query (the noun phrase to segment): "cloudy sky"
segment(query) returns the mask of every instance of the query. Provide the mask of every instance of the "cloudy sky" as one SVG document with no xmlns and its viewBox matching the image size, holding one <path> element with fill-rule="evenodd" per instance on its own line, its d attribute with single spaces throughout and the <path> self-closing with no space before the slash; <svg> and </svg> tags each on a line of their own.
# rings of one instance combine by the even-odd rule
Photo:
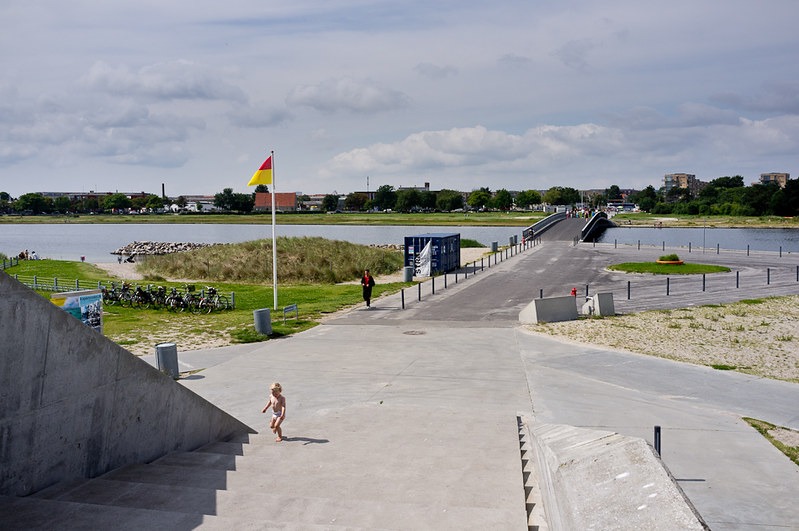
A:
<svg viewBox="0 0 799 531">
<path fill-rule="evenodd" d="M 217 193 L 228 186 L 241 193 L 255 170 L 274 149 L 277 190 L 309 193 L 347 193 L 388 184 L 396 187 L 430 184 L 432 189 L 545 189 L 557 185 L 588 188 L 661 186 L 664 173 L 689 172 L 704 180 L 740 173 L 748 183 L 769 170 L 799 174 L 799 5 L 796 0 L 680 0 L 645 2 L 638 0 L 424 0 L 245 0 L 174 2 L 148 0 L 4 0 L 0 8 L 0 189 L 14 196 L 33 191 L 143 191 L 160 194 L 162 182 L 168 195 Z"/>
</svg>

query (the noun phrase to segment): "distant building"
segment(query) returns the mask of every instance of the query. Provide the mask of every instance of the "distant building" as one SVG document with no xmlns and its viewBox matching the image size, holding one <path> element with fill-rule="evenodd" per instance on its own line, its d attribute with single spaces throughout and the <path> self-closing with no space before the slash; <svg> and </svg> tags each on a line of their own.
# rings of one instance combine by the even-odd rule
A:
<svg viewBox="0 0 799 531">
<path fill-rule="evenodd" d="M 690 193 L 694 196 L 704 187 L 705 183 L 697 179 L 695 175 L 684 173 L 674 173 L 664 175 L 664 189 L 666 193 L 675 188 L 688 189 Z"/>
<path fill-rule="evenodd" d="M 182 195 L 186 202 L 185 210 L 192 212 L 211 212 L 221 210 L 214 205 L 215 196 L 199 195 Z"/>
<path fill-rule="evenodd" d="M 415 190 L 421 192 L 429 192 L 430 190 L 430 184 L 429 182 L 425 182 L 423 187 L 413 186 L 408 187 L 404 187 L 402 186 L 398 187 L 397 191 L 406 190 Z"/>
<path fill-rule="evenodd" d="M 762 173 L 760 176 L 760 183 L 762 184 L 777 183 L 781 188 L 785 188 L 787 182 L 790 178 L 790 174 L 788 173 L 770 172 L 772 173 Z"/>
<path fill-rule="evenodd" d="M 99 201 L 106 197 L 119 193 L 120 193 L 131 199 L 147 197 L 149 195 L 153 195 L 143 192 L 112 192 L 108 191 L 102 192 L 88 191 L 90 192 L 36 192 L 45 197 L 55 199 L 59 197 L 67 197 L 72 201 L 78 201 L 93 198 Z"/>
<path fill-rule="evenodd" d="M 296 193 L 292 192 L 288 193 L 275 193 L 275 208 L 276 212 L 293 212 L 297 211 L 298 202 Z M 272 208 L 272 193 L 268 192 L 255 192 L 254 211 L 266 211 L 271 212 Z"/>
</svg>

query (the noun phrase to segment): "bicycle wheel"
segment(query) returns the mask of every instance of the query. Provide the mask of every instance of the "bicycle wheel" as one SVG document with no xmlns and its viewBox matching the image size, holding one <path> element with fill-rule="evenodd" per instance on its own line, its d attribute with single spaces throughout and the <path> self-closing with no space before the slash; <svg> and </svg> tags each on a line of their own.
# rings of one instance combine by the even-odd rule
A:
<svg viewBox="0 0 799 531">
<path fill-rule="evenodd" d="M 132 307 L 133 303 L 133 295 L 129 292 L 124 292 L 120 294 L 119 299 L 120 305 L 123 307 Z"/>
<path fill-rule="evenodd" d="M 220 311 L 229 309 L 229 304 L 228 300 L 226 296 L 218 296 L 215 301 L 215 305 L 216 309 Z"/>
<path fill-rule="evenodd" d="M 214 309 L 214 304 L 212 300 L 203 298 L 201 301 L 201 311 L 205 313 L 210 314 Z"/>
</svg>

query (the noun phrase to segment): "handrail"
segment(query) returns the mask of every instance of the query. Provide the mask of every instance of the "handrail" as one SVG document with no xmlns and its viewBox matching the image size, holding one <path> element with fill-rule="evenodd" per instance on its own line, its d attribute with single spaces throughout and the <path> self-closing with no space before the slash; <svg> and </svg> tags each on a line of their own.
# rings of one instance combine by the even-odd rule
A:
<svg viewBox="0 0 799 531">
<path fill-rule="evenodd" d="M 585 241 L 589 238 L 596 232 L 602 232 L 607 228 L 617 226 L 614 222 L 610 221 L 606 212 L 599 211 L 592 216 L 581 231 L 580 241 Z"/>
<path fill-rule="evenodd" d="M 548 229 L 553 225 L 558 222 L 566 219 L 567 215 L 564 211 L 559 213 L 554 213 L 523 230 L 522 234 L 525 241 L 535 238 Z"/>
</svg>

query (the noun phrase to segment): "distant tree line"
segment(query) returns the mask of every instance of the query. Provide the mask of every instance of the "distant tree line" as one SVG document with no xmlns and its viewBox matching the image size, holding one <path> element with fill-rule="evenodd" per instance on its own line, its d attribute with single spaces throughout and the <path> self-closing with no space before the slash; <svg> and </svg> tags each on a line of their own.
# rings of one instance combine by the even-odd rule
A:
<svg viewBox="0 0 799 531">
<path fill-rule="evenodd" d="M 757 216 L 771 215 L 782 216 L 792 216 L 799 215 L 799 179 L 788 180 L 784 189 L 775 183 L 745 185 L 742 175 L 720 177 L 711 181 L 694 195 L 688 188 L 674 188 L 666 192 L 662 189 L 657 191 L 651 186 L 630 196 L 627 201 L 637 203 L 641 210 L 655 214 Z"/>
<path fill-rule="evenodd" d="M 688 188 L 658 189 L 651 186 L 624 197 L 618 185 L 612 185 L 601 193 L 588 195 L 570 187 L 554 186 L 542 193 L 536 190 L 525 190 L 513 194 L 504 188 L 493 192 L 486 186 L 468 193 L 447 189 L 436 191 L 409 189 L 396 189 L 390 185 L 381 185 L 370 198 L 366 193 L 356 192 L 346 195 L 342 207 L 348 211 L 392 210 L 402 212 L 456 211 L 463 209 L 508 211 L 513 208 L 530 209 L 542 204 L 559 205 L 582 205 L 600 209 L 610 201 L 622 201 L 637 204 L 642 211 L 657 214 L 758 216 L 767 215 L 790 216 L 799 215 L 799 180 L 788 180 L 784 189 L 774 183 L 745 185 L 742 176 L 720 177 L 709 182 L 694 196 Z M 52 199 L 39 193 L 27 193 L 14 200 L 7 192 L 0 192 L 0 213 L 29 213 L 34 214 L 104 212 L 125 211 L 129 209 L 150 209 L 156 211 L 170 205 L 172 201 L 153 194 L 132 198 L 120 193 L 74 200 L 64 196 Z M 248 213 L 254 210 L 255 193 L 270 191 L 265 185 L 259 185 L 253 193 L 234 193 L 232 188 L 226 188 L 214 196 L 214 206 L 225 211 Z M 321 208 L 331 213 L 340 209 L 339 194 L 329 194 L 323 197 Z M 181 208 L 186 206 L 186 198 L 180 197 L 173 201 Z M 309 196 L 300 196 L 300 202 L 309 200 Z"/>
</svg>

